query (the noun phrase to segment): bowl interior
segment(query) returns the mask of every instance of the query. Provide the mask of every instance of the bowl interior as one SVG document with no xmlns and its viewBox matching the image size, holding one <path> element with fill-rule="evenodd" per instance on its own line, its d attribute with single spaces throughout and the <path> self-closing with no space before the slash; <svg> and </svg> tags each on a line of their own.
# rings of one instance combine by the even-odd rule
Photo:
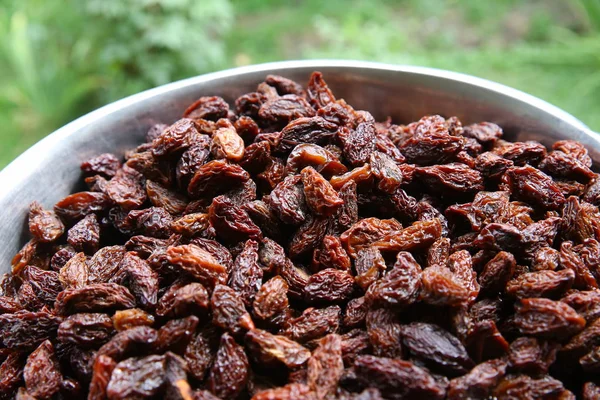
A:
<svg viewBox="0 0 600 400">
<path fill-rule="evenodd" d="M 178 119 L 189 104 L 202 95 L 218 95 L 226 99 L 232 106 L 239 95 L 254 90 L 268 73 L 279 74 L 305 84 L 313 70 L 321 71 L 337 98 L 343 98 L 355 108 L 370 111 L 378 121 L 390 116 L 395 123 L 408 123 L 428 114 L 455 115 L 465 124 L 482 121 L 492 121 L 502 126 L 510 140 L 537 140 L 547 145 L 557 140 L 569 138 L 585 142 L 595 162 L 600 161 L 600 141 L 580 122 L 568 114 L 540 100 L 504 86 L 468 76 L 431 69 L 356 62 L 312 61 L 268 64 L 231 70 L 189 79 L 147 91 L 112 104 L 87 115 L 60 129 L 31 148 L 0 173 L 0 244 L 0 273 L 10 271 L 10 259 L 28 239 L 27 224 L 27 211 L 29 202 L 36 200 L 48 207 L 81 186 L 80 163 L 95 155 L 106 152 L 113 152 L 119 155 L 143 141 L 148 128 L 155 123 L 171 123 Z"/>
</svg>

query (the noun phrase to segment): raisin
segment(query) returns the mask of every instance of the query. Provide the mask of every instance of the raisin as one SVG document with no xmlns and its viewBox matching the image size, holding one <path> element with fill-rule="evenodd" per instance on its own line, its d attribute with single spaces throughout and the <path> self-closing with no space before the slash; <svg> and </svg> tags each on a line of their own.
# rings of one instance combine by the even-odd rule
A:
<svg viewBox="0 0 600 400">
<path fill-rule="evenodd" d="M 103 192 L 80 192 L 68 196 L 58 202 L 54 207 L 54 211 L 62 218 L 69 221 L 78 220 L 88 214 L 106 210 L 111 206 L 111 201 Z"/>
<path fill-rule="evenodd" d="M 437 399 L 443 399 L 445 396 L 445 388 L 439 383 L 425 370 L 408 361 L 403 360 L 364 355 L 357 358 L 354 364 L 354 368 L 359 381 L 365 386 L 377 388 L 385 398 L 396 399 L 416 399 L 420 398 Z"/>
<path fill-rule="evenodd" d="M 369 164 L 366 164 L 360 167 L 357 167 L 345 173 L 331 177 L 330 182 L 335 190 L 340 190 L 344 186 L 350 183 L 359 184 L 367 184 L 372 182 L 373 175 Z"/>
<path fill-rule="evenodd" d="M 220 127 L 213 133 L 212 138 L 211 152 L 214 158 L 219 159 L 224 158 L 231 161 L 240 161 L 244 155 L 244 143 L 242 138 L 237 133 L 234 127 L 229 122 L 226 126 Z"/>
<path fill-rule="evenodd" d="M 200 313 L 207 310 L 209 306 L 209 298 L 208 293 L 202 284 L 194 282 L 185 285 L 181 284 L 173 284 L 163 295 L 158 302 L 155 313 L 159 316 L 176 317 L 180 317 L 195 313 Z"/>
<path fill-rule="evenodd" d="M 419 179 L 431 192 L 443 194 L 448 192 L 453 193 L 468 193 L 483 190 L 483 178 L 479 171 L 470 168 L 464 164 L 454 163 L 442 165 L 436 165 L 428 167 L 418 167 L 415 171 L 415 177 Z"/>
<path fill-rule="evenodd" d="M 513 162 L 491 152 L 484 152 L 476 157 L 475 162 L 474 168 L 480 172 L 484 178 L 492 180 L 496 180 L 501 178 L 506 170 L 514 166 Z"/>
<path fill-rule="evenodd" d="M 567 200 L 562 211 L 562 219 L 559 224 L 559 228 L 563 237 L 568 240 L 572 240 L 579 243 L 587 239 L 592 239 L 600 237 L 600 225 L 598 222 L 600 215 L 597 207 L 591 205 L 585 202 L 579 202 L 578 198 L 574 196 L 570 196 Z"/>
<path fill-rule="evenodd" d="M 107 196 L 115 203 L 126 210 L 130 210 L 138 208 L 143 205 L 147 198 L 146 192 L 141 181 L 142 177 L 138 172 L 131 168 L 124 168 L 117 171 L 117 173 L 106 185 L 105 191 Z"/>
<path fill-rule="evenodd" d="M 506 286 L 506 292 L 511 295 L 520 298 L 546 297 L 551 298 L 558 298 L 571 287 L 575 278 L 575 272 L 570 269 L 565 269 L 557 272 L 550 270 L 544 270 L 536 272 L 524 273 L 513 280 L 508 282 Z"/>
<path fill-rule="evenodd" d="M 275 124 L 277 126 L 283 127 L 292 120 L 303 117 L 312 117 L 316 115 L 315 111 L 305 98 L 294 94 L 286 94 L 286 95 L 268 100 L 261 105 L 258 114 L 259 118 L 267 122 Z"/>
<path fill-rule="evenodd" d="M 326 218 L 315 216 L 309 216 L 305 222 L 298 228 L 292 238 L 288 247 L 288 252 L 291 258 L 296 258 L 303 254 L 310 253 L 322 243 L 329 224 Z"/>
<path fill-rule="evenodd" d="M 469 398 L 487 398 L 506 373 L 507 365 L 505 361 L 501 360 L 490 360 L 476 366 L 469 372 L 465 375 L 451 380 L 448 389 L 447 398 L 451 400 Z"/>
<path fill-rule="evenodd" d="M 311 104 L 316 108 L 322 108 L 326 106 L 331 103 L 334 103 L 336 100 L 332 92 L 323 78 L 322 74 L 319 72 L 313 72 L 310 78 L 307 89 L 307 96 Z"/>
<path fill-rule="evenodd" d="M 410 253 L 402 251 L 398 253 L 396 261 L 392 269 L 387 272 L 384 277 L 378 280 L 370 286 L 365 296 L 365 300 L 370 304 L 376 304 L 381 306 L 404 307 L 408 306 L 415 302 L 418 298 L 419 292 L 421 285 L 421 267 Z"/>
<path fill-rule="evenodd" d="M 539 165 L 539 168 L 554 177 L 561 178 L 571 179 L 587 183 L 595 177 L 594 173 L 591 169 L 576 158 L 561 151 L 552 151 L 543 159 Z"/>
<path fill-rule="evenodd" d="M 356 257 L 357 253 L 361 248 L 370 246 L 373 243 L 382 238 L 387 234 L 396 236 L 398 232 L 402 230 L 402 226 L 397 220 L 393 219 L 382 220 L 377 218 L 365 218 L 355 223 L 347 230 L 340 235 L 340 239 L 346 248 L 350 256 Z"/>
<path fill-rule="evenodd" d="M 151 207 L 143 210 L 133 210 L 128 213 L 125 222 L 129 226 L 135 231 L 140 234 L 160 238 L 168 238 L 171 233 L 170 227 L 172 222 L 172 217 L 164 208 L 158 207 Z"/>
<path fill-rule="evenodd" d="M 154 324 L 155 320 L 154 316 L 140 309 L 133 308 L 126 310 L 120 310 L 116 311 L 112 318 L 113 325 L 116 330 L 120 332 L 137 326 L 151 326 Z"/>
<path fill-rule="evenodd" d="M 339 327 L 341 310 L 339 306 L 331 306 L 329 307 L 320 309 L 312 308 L 307 308 L 300 316 L 289 321 L 286 328 L 282 332 L 283 335 L 301 343 L 307 342 L 311 340 L 320 338 L 329 333 L 333 333 L 337 331 Z"/>
<path fill-rule="evenodd" d="M 516 260 L 512 254 L 504 251 L 501 251 L 494 256 L 485 266 L 478 279 L 481 286 L 484 290 L 492 292 L 497 291 L 502 291 L 509 280 L 511 279 L 515 272 L 516 264 Z"/>
<path fill-rule="evenodd" d="M 458 136 L 451 136 L 448 131 L 444 119 L 439 116 L 425 116 L 416 125 L 414 134 L 400 146 L 400 150 L 409 163 L 415 163 L 421 165 L 428 165 L 434 163 L 443 163 L 450 160 L 462 149 L 463 139 Z"/>
<path fill-rule="evenodd" d="M 371 155 L 375 150 L 375 129 L 372 123 L 362 122 L 355 129 L 351 130 L 343 142 L 344 142 L 343 153 L 347 161 L 353 166 L 360 166 L 369 161 Z"/>
<path fill-rule="evenodd" d="M 379 152 L 374 152 L 370 155 L 369 162 L 373 176 L 377 183 L 378 190 L 392 195 L 402 183 L 402 173 L 392 158 L 386 154 Z"/>
<path fill-rule="evenodd" d="M 18 311 L 14 313 L 0 315 L 0 340 L 6 348 L 13 349 L 25 349 L 32 350 L 41 343 L 47 339 L 55 335 L 57 329 L 61 321 L 60 318 L 45 310 L 36 312 L 22 311 Z"/>
<path fill-rule="evenodd" d="M 505 173 L 502 179 L 503 183 L 509 188 L 513 196 L 520 200 L 534 204 L 545 210 L 554 210 L 560 208 L 565 202 L 565 198 L 551 178 L 539 170 L 531 166 L 525 166 L 523 167 L 511 167 Z"/>
<path fill-rule="evenodd" d="M 474 124 L 464 127 L 463 131 L 463 135 L 468 138 L 473 138 L 484 145 L 494 144 L 497 140 L 501 138 L 503 134 L 502 128 L 495 124 L 490 122 L 482 122 L 480 123 Z"/>
<path fill-rule="evenodd" d="M 304 290 L 304 298 L 308 303 L 331 302 L 340 302 L 349 298 L 354 290 L 354 279 L 348 272 L 335 269 L 325 269 L 310 276 Z"/>
<path fill-rule="evenodd" d="M 522 334 L 534 336 L 542 338 L 546 337 L 550 338 L 561 339 L 568 338 L 581 331 L 585 325 L 585 319 L 578 314 L 569 306 L 565 303 L 555 301 L 543 298 L 531 298 L 527 299 L 522 299 L 516 308 L 515 321 L 516 326 Z"/>
<path fill-rule="evenodd" d="M 373 348 L 374 354 L 387 357 L 394 358 L 402 356 L 402 347 L 400 339 L 400 333 L 401 327 L 397 317 L 394 312 L 388 309 L 381 308 L 379 309 L 368 309 L 366 316 L 366 326 L 369 340 Z"/>
<path fill-rule="evenodd" d="M 183 212 L 187 205 L 187 201 L 185 197 L 160 185 L 159 183 L 147 179 L 146 184 L 146 192 L 150 201 L 154 206 L 163 208 L 168 212 L 172 214 L 178 214 Z"/>
<path fill-rule="evenodd" d="M 120 160 L 114 154 L 110 153 L 104 153 L 90 159 L 82 163 L 80 167 L 83 172 L 89 175 L 93 175 L 100 174 L 106 177 L 113 177 L 121 166 Z"/>
<path fill-rule="evenodd" d="M 242 252 L 236 258 L 229 279 L 229 286 L 239 293 L 244 303 L 247 307 L 251 307 L 255 297 L 261 286 L 262 282 L 263 272 L 258 263 L 258 243 L 252 239 L 245 242 Z"/>
<path fill-rule="evenodd" d="M 338 208 L 343 204 L 343 200 L 338 195 L 329 182 L 324 179 L 313 167 L 306 167 L 301 172 L 302 180 L 306 202 L 309 208 L 318 215 L 323 215 L 327 216 L 335 214 Z"/>
<path fill-rule="evenodd" d="M 104 344 L 114 333 L 113 323 L 110 317 L 106 314 L 94 313 L 81 313 L 72 315 L 62 321 L 58 328 L 57 337 L 59 341 L 64 342 L 73 343 L 82 347 L 92 347 Z"/>
<path fill-rule="evenodd" d="M 151 348 L 156 341 L 158 336 L 156 330 L 146 326 L 138 326 L 122 331 L 113 336 L 108 342 L 101 346 L 97 353 L 97 357 L 104 355 L 109 357 L 117 361 L 124 359 L 133 355 L 142 353 Z"/>
<path fill-rule="evenodd" d="M 73 288 L 80 288 L 86 286 L 89 282 L 89 269 L 87 263 L 87 259 L 84 253 L 78 253 L 69 259 L 59 272 L 59 279 L 64 289 Z"/>
<path fill-rule="evenodd" d="M 135 306 L 135 299 L 128 289 L 114 283 L 100 283 L 96 284 L 91 284 L 78 288 L 67 289 L 59 293 L 56 299 L 55 309 L 58 314 L 65 315 L 80 312 L 92 312 L 131 308 Z"/>
<path fill-rule="evenodd" d="M 318 116 L 312 117 L 304 117 L 295 119 L 285 126 L 281 132 L 281 140 L 278 147 L 279 151 L 287 153 L 299 144 L 304 143 L 316 144 L 321 145 L 326 144 L 334 137 L 338 126 Z"/>
<path fill-rule="evenodd" d="M 97 218 L 95 214 L 89 214 L 68 230 L 67 241 L 75 251 L 80 251 L 89 254 L 93 254 L 99 249 L 100 243 L 100 226 Z"/>
<path fill-rule="evenodd" d="M 224 196 L 214 198 L 209 209 L 209 220 L 211 224 L 215 229 L 219 237 L 228 241 L 236 242 L 247 239 L 259 239 L 262 235 L 260 230 L 249 217 L 246 211 L 240 208 L 235 208 L 231 200 Z"/>
<path fill-rule="evenodd" d="M 529 398 L 533 399 L 552 398 L 557 398 L 565 390 L 561 382 L 548 376 L 537 379 L 532 378 L 526 375 L 509 375 L 504 378 L 493 391 L 493 396 L 500 398 Z"/>
<path fill-rule="evenodd" d="M 340 336 L 336 334 L 329 334 L 319 341 L 319 345 L 308 361 L 307 366 L 307 381 L 309 386 L 316 394 L 318 399 L 323 399 L 334 394 L 336 390 L 344 368 L 342 357 L 342 340 Z"/>
<path fill-rule="evenodd" d="M 223 98 L 217 96 L 207 97 L 201 97 L 189 106 L 185 111 L 183 116 L 187 118 L 198 119 L 217 120 L 220 118 L 225 118 L 230 108 Z"/>
<path fill-rule="evenodd" d="M 585 289 L 598 288 L 598 284 L 588 267 L 584 264 L 582 260 L 573 250 L 573 246 L 572 242 L 563 242 L 560 247 L 559 260 L 560 265 L 564 268 L 573 270 L 575 274 L 575 278 L 573 283 L 573 287 Z"/>
<path fill-rule="evenodd" d="M 151 355 L 146 357 L 130 358 L 120 362 L 115 366 L 106 389 L 107 399 L 128 398 L 150 398 L 159 394 L 161 389 L 165 382 L 166 363 L 166 359 L 165 355 Z"/>
<path fill-rule="evenodd" d="M 537 165 L 546 155 L 546 148 L 541 144 L 535 141 L 517 142 L 511 143 L 503 141 L 498 141 L 493 150 L 497 154 L 509 160 L 513 161 L 515 165 L 521 166 L 526 164 Z"/>
<path fill-rule="evenodd" d="M 215 356 L 218 344 L 218 337 L 212 332 L 208 330 L 202 330 L 190 341 L 185 350 L 184 355 L 185 361 L 187 362 L 191 375 L 199 381 L 203 381 Z"/>
<path fill-rule="evenodd" d="M 330 235 L 326 235 L 323 239 L 322 245 L 320 249 L 315 249 L 313 254 L 312 267 L 316 271 L 330 268 L 349 271 L 351 267 L 351 262 L 350 258 L 344 249 L 340 239 L 338 237 Z"/>
<path fill-rule="evenodd" d="M 28 393 L 36 398 L 44 399 L 51 397 L 60 390 L 60 386 L 62 379 L 62 375 L 56 358 L 54 349 L 50 341 L 46 340 L 37 347 L 28 357 L 23 372 L 23 376 Z"/>
<path fill-rule="evenodd" d="M 176 178 L 180 188 L 184 188 L 188 187 L 190 180 L 198 170 L 201 167 L 208 161 L 210 154 L 210 150 L 211 138 L 205 135 L 200 135 L 195 143 L 183 153 L 177 164 L 175 172 Z"/>
<path fill-rule="evenodd" d="M 205 197 L 215 195 L 234 185 L 242 183 L 250 179 L 250 175 L 242 168 L 235 164 L 231 164 L 224 160 L 213 160 L 199 167 L 195 172 L 189 183 L 187 190 L 189 195 L 193 198 Z"/>
<path fill-rule="evenodd" d="M 284 386 L 261 391 L 252 397 L 252 400 L 290 400 L 294 399 L 317 400 L 316 396 L 306 384 L 300 383 L 291 383 Z"/>
<path fill-rule="evenodd" d="M 156 342 L 154 344 L 154 350 L 159 353 L 170 351 L 177 353 L 183 353 L 195 332 L 199 319 L 195 316 L 190 316 L 183 318 L 170 320 L 166 323 L 158 330 Z"/>
<path fill-rule="evenodd" d="M 290 224 L 298 225 L 306 220 L 306 206 L 303 189 L 298 186 L 301 180 L 300 174 L 287 177 L 276 186 L 265 201 L 276 213 L 280 217 L 283 222 Z"/>
<path fill-rule="evenodd" d="M 249 378 L 249 371 L 248 360 L 243 350 L 229 334 L 225 333 L 221 338 L 220 345 L 213 364 L 210 370 L 208 380 L 208 386 L 211 392 L 220 398 L 234 398 L 238 396 L 246 386 Z"/>
<path fill-rule="evenodd" d="M 592 322 L 600 317 L 600 292 L 596 291 L 575 291 L 577 292 L 570 293 L 559 300 L 567 304 L 583 317 L 585 318 L 588 324 Z"/>
<path fill-rule="evenodd" d="M 401 334 L 403 347 L 414 357 L 420 359 L 431 368 L 443 371 L 447 374 L 452 375 L 462 375 L 475 365 L 474 364 L 461 342 L 455 337 L 448 332 L 435 325 L 431 324 L 417 322 L 406 325 L 401 328 Z"/>
<path fill-rule="evenodd" d="M 582 395 L 582 399 L 586 400 L 590 400 L 597 399 L 600 394 L 600 386 L 592 382 L 586 382 L 583 386 Z"/>
<path fill-rule="evenodd" d="M 87 279 L 89 283 L 103 283 L 108 282 L 117 275 L 121 261 L 125 255 L 125 249 L 121 246 L 109 246 L 101 248 L 98 252 L 97 251 L 87 263 L 88 279 Z M 67 265 L 74 261 L 78 263 L 82 261 L 71 259 Z M 79 272 L 82 267 L 72 268 Z"/>
<path fill-rule="evenodd" d="M 263 284 L 254 298 L 253 307 L 254 315 L 262 320 L 269 320 L 286 311 L 288 307 L 289 303 L 287 294 L 288 290 L 288 286 L 284 279 L 279 276 L 275 276 Z"/>
<path fill-rule="evenodd" d="M 245 337 L 245 343 L 251 355 L 256 362 L 267 367 L 276 368 L 283 366 L 287 368 L 292 369 L 299 367 L 306 363 L 310 356 L 310 352 L 306 348 L 292 340 L 284 336 L 278 335 L 274 335 L 266 331 L 256 329 L 248 332 Z"/>
<path fill-rule="evenodd" d="M 32 236 L 41 242 L 52 242 L 58 239 L 64 232 L 64 225 L 52 210 L 45 210 L 37 201 L 30 204 L 29 213 L 29 230 Z"/>
<path fill-rule="evenodd" d="M 508 356 L 509 365 L 512 370 L 532 375 L 542 375 L 547 373 L 550 366 L 554 363 L 559 346 L 555 343 L 544 341 L 539 341 L 535 338 L 521 337 L 512 342 L 510 345 Z"/>
<path fill-rule="evenodd" d="M 254 328 L 254 324 L 250 316 L 246 310 L 243 302 L 239 295 L 232 289 L 224 285 L 216 284 L 210 301 L 213 314 L 213 324 L 223 329 L 226 329 L 236 336 L 245 330 L 249 330 Z"/>
<path fill-rule="evenodd" d="M 211 252 L 193 244 L 168 247 L 166 254 L 168 262 L 175 265 L 183 271 L 191 275 L 200 281 L 204 286 L 211 288 L 217 284 L 226 282 L 228 275 L 228 269 L 222 260 L 217 259 Z"/>
<path fill-rule="evenodd" d="M 120 268 L 126 276 L 126 281 L 130 289 L 136 300 L 138 306 L 147 310 L 152 310 L 156 307 L 159 285 L 159 278 L 157 273 L 151 269 L 147 261 L 140 258 L 132 252 L 127 252 L 120 264 Z"/>
<path fill-rule="evenodd" d="M 34 266 L 26 266 L 22 274 L 26 284 L 27 282 L 36 293 L 37 298 L 49 306 L 52 306 L 58 293 L 63 290 L 58 273 L 53 271 L 46 271 Z"/>
</svg>

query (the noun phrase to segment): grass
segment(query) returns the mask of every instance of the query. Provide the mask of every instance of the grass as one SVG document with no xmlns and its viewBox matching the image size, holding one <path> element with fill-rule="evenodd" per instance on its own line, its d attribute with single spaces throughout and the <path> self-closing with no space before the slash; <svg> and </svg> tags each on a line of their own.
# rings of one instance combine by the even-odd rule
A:
<svg viewBox="0 0 600 400">
<path fill-rule="evenodd" d="M 95 10 L 83 9 L 77 0 L 5 0 L 9 6 L 0 8 L 0 70 L 8 72 L 0 74 L 0 168 L 33 143 L 70 120 L 104 104 L 145 88 L 188 76 L 238 65 L 290 59 L 332 58 L 355 59 L 428 66 L 463 72 L 504 83 L 542 98 L 568 111 L 596 130 L 600 130 L 600 0 L 327 0 L 206 0 L 200 5 L 192 0 L 90 0 L 87 4 L 96 4 Z M 136 36 L 136 40 L 123 40 L 118 34 Z M 111 29 L 117 20 L 118 31 Z M 87 12 L 94 17 L 83 18 Z"/>
</svg>

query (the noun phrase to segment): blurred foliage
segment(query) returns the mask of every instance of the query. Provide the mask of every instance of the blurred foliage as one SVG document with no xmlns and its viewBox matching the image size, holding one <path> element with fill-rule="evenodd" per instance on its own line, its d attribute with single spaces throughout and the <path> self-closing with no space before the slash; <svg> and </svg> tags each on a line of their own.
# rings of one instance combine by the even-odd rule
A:
<svg viewBox="0 0 600 400">
<path fill-rule="evenodd" d="M 358 59 L 428 66 L 459 71 L 502 82 L 538 96 L 572 113 L 594 129 L 600 131 L 600 0 L 286 0 L 0 0 L 0 159 L 0 168 L 31 144 L 67 122 L 97 107 L 141 90 L 186 77 L 233 66 L 286 59 L 319 58 Z"/>
</svg>

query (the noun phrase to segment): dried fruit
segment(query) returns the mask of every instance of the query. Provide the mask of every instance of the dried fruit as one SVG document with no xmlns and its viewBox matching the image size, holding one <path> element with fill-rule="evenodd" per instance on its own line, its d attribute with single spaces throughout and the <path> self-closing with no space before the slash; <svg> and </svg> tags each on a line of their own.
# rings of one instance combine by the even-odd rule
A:
<svg viewBox="0 0 600 400">
<path fill-rule="evenodd" d="M 252 92 L 238 96 L 233 110 L 222 97 L 200 97 L 173 125 L 153 124 L 147 132 L 146 142 L 124 153 L 124 162 L 111 153 L 101 154 L 81 164 L 87 191 L 71 194 L 46 211 L 37 202 L 30 205 L 29 225 L 31 238 L 11 261 L 12 271 L 0 279 L 0 398 L 87 398 L 102 400 L 122 398 L 206 399 L 281 399 L 542 398 L 563 399 L 600 397 L 596 376 L 600 371 L 600 180 L 586 147 L 573 140 L 558 141 L 549 149 L 536 141 L 504 141 L 502 127 L 487 121 L 466 126 L 456 117 L 427 116 L 405 126 L 374 119 L 384 108 L 362 111 L 335 97 L 320 73 L 314 72 L 306 88 L 282 76 L 270 75 Z"/>
<path fill-rule="evenodd" d="M 211 306 L 213 313 L 213 324 L 223 329 L 229 330 L 234 335 L 240 334 L 244 330 L 250 330 L 255 328 L 252 320 L 245 308 L 243 302 L 238 294 L 232 289 L 227 286 L 219 284 L 215 286 L 211 299 Z"/>
<path fill-rule="evenodd" d="M 210 370 L 208 380 L 208 386 L 211 392 L 220 398 L 236 398 L 245 387 L 248 381 L 249 375 L 249 371 L 248 360 L 243 350 L 229 334 L 225 333 L 221 338 L 220 345 L 213 364 Z"/>
<path fill-rule="evenodd" d="M 570 337 L 579 332 L 585 327 L 585 320 L 570 307 L 567 304 L 543 298 L 530 298 L 528 299 L 522 299 L 517 306 L 514 323 L 522 334 L 549 338 L 562 339 Z"/>
<path fill-rule="evenodd" d="M 54 212 L 49 210 L 44 210 L 42 206 L 37 202 L 33 202 L 30 206 L 29 215 L 29 230 L 32 236 L 41 242 L 52 242 L 59 238 L 64 233 L 64 225 Z"/>
<path fill-rule="evenodd" d="M 245 337 L 245 342 L 249 352 L 255 362 L 266 367 L 279 368 L 282 366 L 292 369 L 302 366 L 311 357 L 310 352 L 306 348 L 294 341 L 284 336 L 278 335 L 274 335 L 266 331 L 256 329 L 248 332 Z"/>
<path fill-rule="evenodd" d="M 408 361 L 365 355 L 357 358 L 354 364 L 354 368 L 358 379 L 364 387 L 373 387 L 379 389 L 386 398 L 395 399 L 416 399 L 420 398 L 437 399 L 443 399 L 445 396 L 445 388 L 432 377 L 428 372 Z"/>
<path fill-rule="evenodd" d="M 370 286 L 365 296 L 365 300 L 370 304 L 374 304 L 382 306 L 401 307 L 409 306 L 417 300 L 421 284 L 421 267 L 410 253 L 406 252 L 399 252 L 394 267 L 385 274 L 384 277 L 378 280 Z"/>
<path fill-rule="evenodd" d="M 319 345 L 308 361 L 307 370 L 307 382 L 310 388 L 315 392 L 318 399 L 323 399 L 334 394 L 336 390 L 344 368 L 342 357 L 342 340 L 340 336 L 336 334 L 330 334 L 319 341 Z"/>
<path fill-rule="evenodd" d="M 28 393 L 35 398 L 45 399 L 51 397 L 60 390 L 60 386 L 62 379 L 62 375 L 56 358 L 54 349 L 50 341 L 46 340 L 35 350 L 30 354 L 24 367 L 23 376 Z"/>
</svg>

